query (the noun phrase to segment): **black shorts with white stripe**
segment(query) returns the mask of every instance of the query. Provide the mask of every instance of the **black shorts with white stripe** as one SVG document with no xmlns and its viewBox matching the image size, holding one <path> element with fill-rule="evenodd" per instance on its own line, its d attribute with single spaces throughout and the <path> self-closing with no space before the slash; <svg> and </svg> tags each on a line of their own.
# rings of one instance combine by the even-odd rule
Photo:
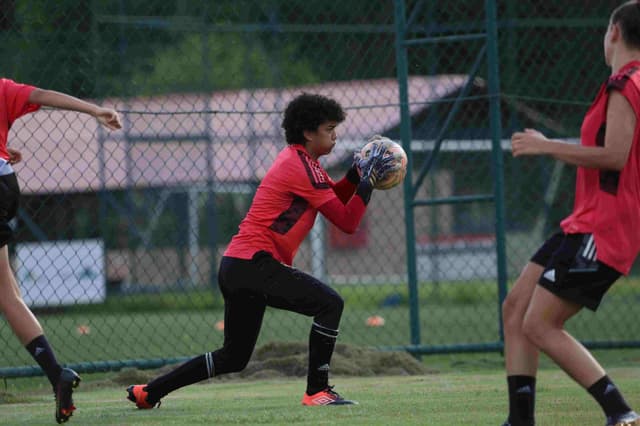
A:
<svg viewBox="0 0 640 426">
<path fill-rule="evenodd" d="M 586 307 L 591 310 L 596 311 L 604 295 L 615 281 L 621 276 L 620 272 L 597 260 L 597 248 L 592 234 L 566 234 L 559 232 L 549 238 L 532 257 L 531 261 L 544 267 L 544 271 L 539 281 L 540 285 L 561 298 Z"/>
</svg>

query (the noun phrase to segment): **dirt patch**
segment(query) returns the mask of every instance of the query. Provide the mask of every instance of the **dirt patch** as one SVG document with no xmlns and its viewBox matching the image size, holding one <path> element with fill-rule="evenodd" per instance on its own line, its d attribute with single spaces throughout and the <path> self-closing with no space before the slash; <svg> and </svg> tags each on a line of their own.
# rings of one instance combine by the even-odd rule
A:
<svg viewBox="0 0 640 426">
<path fill-rule="evenodd" d="M 337 344 L 331 363 L 331 375 L 349 376 L 402 375 L 418 375 L 435 373 L 406 352 L 384 351 L 349 345 Z M 247 367 L 242 372 L 217 376 L 217 380 L 228 380 L 240 378 L 257 379 L 284 377 L 306 377 L 308 358 L 308 347 L 306 343 L 298 342 L 271 342 L 256 349 Z M 152 378 L 174 369 L 176 365 L 169 365 L 153 371 L 132 369 L 124 369 L 114 375 L 109 381 L 121 385 L 136 383 L 146 383 Z"/>
<path fill-rule="evenodd" d="M 159 374 L 160 370 L 140 370 L 132 368 L 126 368 L 114 374 L 114 376 L 107 380 L 92 382 L 91 384 L 97 385 L 97 387 L 107 386 L 110 384 L 115 384 L 123 386 L 127 386 L 133 384 L 146 383 Z"/>
<path fill-rule="evenodd" d="M 337 344 L 331 363 L 331 374 L 346 376 L 405 375 L 419 375 L 431 373 L 421 362 L 405 352 L 386 352 L 355 346 Z M 246 369 L 241 372 L 216 377 L 220 380 L 228 380 L 237 378 L 260 379 L 278 377 L 305 377 L 307 373 L 308 353 L 308 347 L 306 343 L 290 342 L 273 342 L 260 347 L 255 351 Z"/>
<path fill-rule="evenodd" d="M 397 375 L 421 375 L 436 372 L 429 369 L 424 364 L 405 352 L 380 351 L 356 346 L 338 344 L 334 352 L 331 365 L 331 376 L 374 376 Z M 255 350 L 251 360 L 246 368 L 242 372 L 217 376 L 213 380 L 255 380 L 292 377 L 305 377 L 307 373 L 308 353 L 308 347 L 306 343 L 286 342 L 273 342 L 260 347 Z M 83 384 L 83 388 L 97 388 L 113 386 L 125 386 L 137 383 L 146 383 L 156 377 L 174 369 L 177 365 L 168 365 L 156 370 L 140 370 L 129 368 L 121 370 L 106 380 L 95 381 Z"/>
<path fill-rule="evenodd" d="M 22 397 L 6 391 L 0 391 L 0 404 L 9 404 L 24 403 L 28 401 L 27 398 Z"/>
</svg>

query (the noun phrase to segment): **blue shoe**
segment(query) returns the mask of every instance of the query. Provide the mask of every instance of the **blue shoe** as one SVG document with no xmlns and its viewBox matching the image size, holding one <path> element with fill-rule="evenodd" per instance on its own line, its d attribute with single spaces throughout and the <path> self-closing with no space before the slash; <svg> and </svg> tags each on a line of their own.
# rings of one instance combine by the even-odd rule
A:
<svg viewBox="0 0 640 426">
<path fill-rule="evenodd" d="M 605 426 L 640 426 L 640 415 L 633 411 L 628 412 L 623 414 L 615 417 L 608 417 L 607 422 Z"/>
</svg>

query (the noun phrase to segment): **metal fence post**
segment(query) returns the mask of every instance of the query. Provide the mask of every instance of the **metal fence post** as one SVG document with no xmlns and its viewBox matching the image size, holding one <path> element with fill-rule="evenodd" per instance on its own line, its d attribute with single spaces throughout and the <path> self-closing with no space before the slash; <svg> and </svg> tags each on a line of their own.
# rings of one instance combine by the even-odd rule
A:
<svg viewBox="0 0 640 426">
<path fill-rule="evenodd" d="M 414 192 L 412 184 L 411 131 L 411 118 L 409 108 L 408 88 L 407 81 L 408 76 L 407 53 L 407 48 L 404 43 L 406 31 L 405 4 L 404 0 L 396 0 L 394 9 L 396 34 L 396 63 L 399 92 L 401 127 L 401 136 L 402 144 L 407 154 L 409 167 L 403 184 L 406 238 L 408 287 L 409 289 L 411 344 L 419 346 L 421 338 L 419 310 L 419 297 L 418 293 L 414 222 L 412 201 Z"/>
<path fill-rule="evenodd" d="M 499 297 L 498 312 L 500 340 L 504 341 L 502 322 L 502 316 L 501 305 L 506 295 L 507 281 L 507 271 L 505 242 L 506 238 L 505 225 L 505 210 L 504 201 L 505 197 L 503 172 L 504 174 L 503 154 L 501 144 L 501 136 L 502 132 L 500 106 L 500 86 L 498 46 L 497 21 L 495 0 L 486 0 L 485 4 L 486 14 L 488 85 L 490 120 L 490 131 L 492 142 L 492 164 L 494 176 L 495 208 L 495 219 L 498 285 L 498 293 Z"/>
</svg>

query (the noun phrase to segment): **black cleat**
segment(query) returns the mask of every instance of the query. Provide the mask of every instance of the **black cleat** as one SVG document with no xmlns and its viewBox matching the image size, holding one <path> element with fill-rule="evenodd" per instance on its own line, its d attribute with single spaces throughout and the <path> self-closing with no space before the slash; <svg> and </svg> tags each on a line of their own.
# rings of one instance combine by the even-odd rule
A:
<svg viewBox="0 0 640 426">
<path fill-rule="evenodd" d="M 77 373 L 71 369 L 67 368 L 63 368 L 60 374 L 58 382 L 55 388 L 55 394 L 56 408 L 55 417 L 58 424 L 63 423 L 68 421 L 76 408 L 73 404 L 72 394 L 74 389 L 79 385 L 81 379 Z"/>
</svg>

